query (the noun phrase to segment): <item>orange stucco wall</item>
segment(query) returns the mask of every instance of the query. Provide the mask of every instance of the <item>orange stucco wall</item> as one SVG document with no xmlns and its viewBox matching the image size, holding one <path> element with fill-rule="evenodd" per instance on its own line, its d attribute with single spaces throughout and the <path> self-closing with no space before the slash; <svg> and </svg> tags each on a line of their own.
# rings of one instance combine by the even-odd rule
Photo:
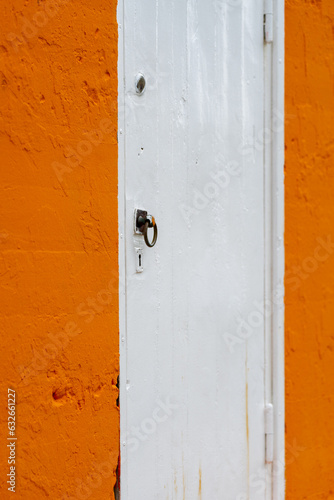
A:
<svg viewBox="0 0 334 500">
<path fill-rule="evenodd" d="M 334 296 L 334 147 L 333 138 L 334 116 L 334 94 L 333 90 L 334 74 L 334 0 L 287 0 L 286 5 L 286 240 L 286 415 L 287 467 L 287 500 L 330 499 L 334 497 Z"/>
<path fill-rule="evenodd" d="M 1 3 L 0 30 L 0 149 L 1 155 L 0 178 L 0 301 L 1 305 L 0 424 L 0 499 L 13 498 L 3 481 L 8 467 L 6 408 L 8 387 L 16 389 L 17 407 L 17 498 L 23 500 L 88 498 L 102 500 L 112 498 L 118 457 L 119 413 L 117 405 L 118 337 L 117 246 L 117 45 L 116 0 L 14 0 Z"/>
</svg>

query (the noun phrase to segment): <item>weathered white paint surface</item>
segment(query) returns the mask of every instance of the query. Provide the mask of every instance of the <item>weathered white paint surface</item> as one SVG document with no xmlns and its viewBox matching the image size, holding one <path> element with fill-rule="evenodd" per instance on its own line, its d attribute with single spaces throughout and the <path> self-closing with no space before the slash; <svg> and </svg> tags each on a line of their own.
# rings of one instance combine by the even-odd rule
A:
<svg viewBox="0 0 334 500">
<path fill-rule="evenodd" d="M 123 58 L 120 64 L 120 212 L 121 406 L 122 500 L 249 500 L 272 499 L 271 464 L 265 465 L 264 407 L 271 397 L 266 365 L 271 375 L 268 342 L 271 317 L 264 318 L 263 305 L 271 285 L 270 237 L 266 234 L 268 201 L 266 169 L 272 166 L 266 159 L 264 141 L 271 144 L 265 129 L 268 125 L 264 107 L 266 96 L 263 31 L 263 0 L 205 0 L 133 0 L 120 5 L 120 35 Z M 159 230 L 158 244 L 152 249 L 145 247 L 142 237 L 133 235 L 133 213 L 135 208 L 146 209 L 155 216 Z M 142 97 L 135 94 L 135 77 L 140 72 L 145 75 L 148 85 Z M 144 272 L 136 273 L 138 250 L 142 246 Z"/>
</svg>

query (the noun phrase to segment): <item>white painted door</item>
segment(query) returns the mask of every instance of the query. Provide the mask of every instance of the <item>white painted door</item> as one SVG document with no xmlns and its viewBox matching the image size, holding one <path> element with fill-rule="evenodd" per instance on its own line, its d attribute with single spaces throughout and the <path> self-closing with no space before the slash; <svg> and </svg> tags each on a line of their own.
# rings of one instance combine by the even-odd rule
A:
<svg viewBox="0 0 334 500">
<path fill-rule="evenodd" d="M 271 466 L 265 463 L 264 408 L 270 394 L 265 355 L 267 318 L 263 309 L 268 279 L 266 275 L 265 153 L 264 149 L 266 84 L 263 31 L 263 0 L 130 0 L 120 6 L 120 98 L 119 102 L 120 186 L 121 434 L 121 500 L 271 500 Z M 158 227 L 158 240 L 154 248 L 146 247 L 143 236 L 134 234 L 134 209 L 144 209 L 154 216 Z M 136 76 L 141 73 L 145 76 L 146 88 L 141 95 L 136 92 Z"/>
</svg>

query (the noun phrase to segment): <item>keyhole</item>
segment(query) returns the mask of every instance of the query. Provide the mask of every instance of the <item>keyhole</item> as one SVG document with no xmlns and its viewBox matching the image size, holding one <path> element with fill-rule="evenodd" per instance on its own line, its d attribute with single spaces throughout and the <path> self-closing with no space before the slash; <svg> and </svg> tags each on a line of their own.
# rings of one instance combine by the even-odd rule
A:
<svg viewBox="0 0 334 500">
<path fill-rule="evenodd" d="M 146 86 L 146 82 L 145 78 L 143 74 L 139 73 L 136 78 L 136 93 L 139 95 L 143 94 L 144 91 Z"/>
</svg>

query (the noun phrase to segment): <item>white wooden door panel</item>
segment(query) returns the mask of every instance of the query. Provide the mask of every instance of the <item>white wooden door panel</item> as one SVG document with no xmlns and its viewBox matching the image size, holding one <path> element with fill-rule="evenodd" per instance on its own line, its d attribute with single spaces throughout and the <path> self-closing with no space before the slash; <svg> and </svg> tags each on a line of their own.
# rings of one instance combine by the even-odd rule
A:
<svg viewBox="0 0 334 500">
<path fill-rule="evenodd" d="M 196 0 L 132 0 L 123 4 L 123 77 L 124 92 L 120 97 L 120 115 L 124 149 L 121 166 L 124 185 L 122 241 L 124 252 L 124 320 L 121 324 L 121 459 L 122 500 L 264 500 L 270 497 L 270 479 L 266 479 L 264 419 L 265 389 L 265 324 L 262 305 L 265 297 L 264 151 L 258 144 L 264 129 L 263 0 L 239 2 Z M 146 210 L 156 218 L 159 232 L 157 244 L 153 249 L 146 248 L 142 236 L 134 236 L 133 215 L 136 208 Z M 147 84 L 144 94 L 136 95 L 135 79 L 138 72 L 144 74 Z M 135 248 L 142 248 L 143 273 L 137 273 L 138 257 Z"/>
</svg>

